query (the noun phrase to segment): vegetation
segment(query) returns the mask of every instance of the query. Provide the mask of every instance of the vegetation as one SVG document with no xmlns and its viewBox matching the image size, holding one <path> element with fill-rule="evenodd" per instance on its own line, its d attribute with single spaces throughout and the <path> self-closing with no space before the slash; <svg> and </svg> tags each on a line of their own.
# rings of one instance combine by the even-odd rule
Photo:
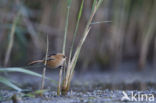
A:
<svg viewBox="0 0 156 103">
<path fill-rule="evenodd" d="M 97 65 L 102 67 L 104 70 L 106 65 L 114 69 L 118 67 L 122 63 L 126 61 L 132 61 L 137 62 L 139 70 L 141 70 L 146 67 L 147 63 L 154 65 L 156 64 L 156 37 L 155 33 L 156 23 L 156 0 L 61 0 L 30 0 L 0 0 L 0 16 L 1 14 L 0 23 L 0 67 L 9 67 L 7 68 L 0 68 L 0 72 L 21 72 L 38 77 L 42 77 L 41 92 L 44 88 L 44 78 L 49 79 L 45 76 L 46 72 L 46 61 L 44 64 L 43 72 L 42 76 L 34 72 L 20 68 L 10 68 L 13 67 L 20 67 L 27 64 L 31 60 L 35 59 L 46 53 L 45 58 L 47 58 L 47 55 L 53 52 L 58 52 L 60 51 L 68 57 L 68 59 L 65 64 L 65 68 L 60 69 L 59 77 L 58 90 L 57 92 L 59 96 L 60 93 L 65 94 L 69 91 L 70 84 L 76 65 L 82 70 L 92 68 Z M 19 91 L 22 91 L 22 89 L 6 78 L 0 75 L 0 82 L 10 87 Z M 82 45 L 86 48 L 81 50 Z M 48 36 L 44 34 L 48 34 Z"/>
<path fill-rule="evenodd" d="M 82 0 L 78 1 L 72 1 L 70 4 L 70 0 L 68 2 L 64 1 L 49 1 L 51 0 L 44 1 L 40 0 L 36 2 L 36 0 L 28 1 L 25 0 L 21 1 L 8 1 L 2 0 L 0 4 L 1 6 L 1 19 L 0 19 L 2 31 L 0 37 L 0 65 L 23 66 L 29 61 L 44 54 L 46 50 L 45 43 L 46 45 L 46 34 L 48 34 L 50 42 L 49 53 L 61 51 L 62 47 L 61 44 L 67 44 L 67 45 L 62 48 L 71 48 L 74 47 L 69 44 L 73 44 L 75 47 L 79 42 L 80 37 L 81 39 L 83 28 L 84 28 L 89 17 L 91 6 L 94 0 L 88 0 L 84 1 L 84 9 L 82 13 L 82 17 L 80 23 L 76 23 L 78 16 L 79 9 L 81 4 Z M 155 28 L 155 19 L 151 19 L 155 17 L 155 1 L 153 0 L 148 1 L 144 0 L 125 0 L 127 1 L 119 0 L 104 0 L 92 23 L 94 30 L 91 31 L 87 41 L 84 45 L 85 49 L 81 51 L 80 59 L 78 60 L 78 64 L 81 64 L 79 68 L 83 69 L 91 67 L 97 64 L 101 66 L 107 66 L 116 67 L 124 61 L 137 60 L 140 68 L 144 68 L 146 63 L 150 62 L 154 64 L 155 58 L 154 53 L 155 42 L 154 44 L 155 36 L 155 30 L 151 28 Z M 77 48 L 72 49 L 66 49 L 66 53 L 70 52 L 69 57 L 73 54 L 71 51 L 75 51 Z M 62 38 L 64 38 L 63 32 L 68 36 L 66 42 L 67 43 L 63 43 Z M 74 38 L 75 34 L 77 34 L 76 40 L 70 38 Z M 112 22 L 102 23 L 102 21 L 110 21 Z M 76 25 L 80 25 L 80 26 L 76 31 Z M 68 8 L 66 12 L 66 5 L 68 5 Z M 89 58 L 84 58 L 86 54 Z M 88 53 L 85 51 L 91 51 Z M 65 14 L 70 11 L 70 13 Z M 69 16 L 67 21 L 67 16 Z M 17 8 L 13 7 L 17 6 Z M 66 27 L 64 30 L 64 26 Z M 72 42 L 76 42 L 74 44 Z"/>
<path fill-rule="evenodd" d="M 92 10 L 88 21 L 84 30 L 83 35 L 80 41 L 78 46 L 77 47 L 75 52 L 72 58 L 71 58 L 74 42 L 76 37 L 77 31 L 79 24 L 80 19 L 82 11 L 84 0 L 82 0 L 81 6 L 79 11 L 78 18 L 76 25 L 76 28 L 74 34 L 73 41 L 72 43 L 70 52 L 68 62 L 66 74 L 63 80 L 64 80 L 62 86 L 62 94 L 65 95 L 66 95 L 69 89 L 70 83 L 71 80 L 73 75 L 75 66 L 77 62 L 77 60 L 79 56 L 81 48 L 91 28 L 90 25 L 94 16 L 96 12 L 103 0 L 98 0 L 100 1 L 94 0 L 92 7 Z M 65 35 L 64 41 L 67 41 L 66 40 L 66 32 Z M 69 15 L 69 8 L 67 14 L 68 15 Z M 67 22 L 68 24 L 68 16 L 67 17 Z M 71 5 L 71 0 L 69 0 L 70 1 L 69 5 L 70 3 Z M 65 51 L 64 49 L 66 48 L 63 48 L 63 51 Z M 69 25 L 65 25 L 67 26 Z M 65 43 L 67 42 L 63 42 Z"/>
<path fill-rule="evenodd" d="M 12 68 L 14 67 L 10 68 L 0 68 L 0 72 L 4 73 L 5 72 L 20 72 L 30 75 L 38 77 L 42 77 L 43 76 L 35 72 L 32 72 L 32 71 L 21 68 L 16 67 Z M 0 77 L 0 82 L 16 90 L 20 92 L 23 90 L 17 86 L 6 78 L 1 76 Z M 48 79 L 47 76 L 46 79 Z"/>
</svg>

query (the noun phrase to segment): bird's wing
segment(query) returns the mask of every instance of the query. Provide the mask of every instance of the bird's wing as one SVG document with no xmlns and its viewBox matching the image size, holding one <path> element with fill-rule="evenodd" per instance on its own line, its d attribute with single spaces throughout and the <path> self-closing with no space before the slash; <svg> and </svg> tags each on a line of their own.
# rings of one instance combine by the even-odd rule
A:
<svg viewBox="0 0 156 103">
<path fill-rule="evenodd" d="M 54 54 L 48 54 L 48 57 L 56 55 L 56 53 L 52 53 Z"/>
<path fill-rule="evenodd" d="M 48 56 L 50 57 L 47 57 L 47 60 L 55 60 L 52 56 Z"/>
<path fill-rule="evenodd" d="M 57 54 L 50 54 L 52 55 L 48 55 L 47 60 L 55 60 L 55 58 L 53 56 Z M 44 59 L 45 61 L 45 58 Z"/>
</svg>

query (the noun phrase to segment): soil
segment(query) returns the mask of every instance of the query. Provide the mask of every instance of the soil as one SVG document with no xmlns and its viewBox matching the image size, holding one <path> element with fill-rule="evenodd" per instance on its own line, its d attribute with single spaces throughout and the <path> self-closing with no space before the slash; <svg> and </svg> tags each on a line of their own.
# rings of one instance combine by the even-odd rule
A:
<svg viewBox="0 0 156 103">
<path fill-rule="evenodd" d="M 19 93 L 14 90 L 8 88 L 1 84 L 0 89 L 0 103 L 12 103 L 13 99 L 11 99 L 13 95 L 17 94 L 16 95 L 16 97 L 18 102 L 16 103 L 123 103 L 132 100 L 121 100 L 125 92 L 130 98 L 133 92 L 136 95 L 137 101 L 133 101 L 133 103 L 147 103 L 150 101 L 145 99 L 138 101 L 138 96 L 142 94 L 151 95 L 155 96 L 154 97 L 154 101 L 156 102 L 156 70 L 152 69 L 153 68 L 148 67 L 142 71 L 138 71 L 134 65 L 129 65 L 125 64 L 128 66 L 123 65 L 116 71 L 104 71 L 106 72 L 93 71 L 81 73 L 75 73 L 74 77 L 71 83 L 70 89 L 67 95 L 65 96 L 57 96 L 57 83 L 46 80 L 46 84 L 45 88 L 49 90 L 45 92 L 44 91 L 43 97 L 37 96 L 33 97 L 27 96 L 24 95 L 30 92 Z M 34 91 L 39 89 L 40 88 L 40 84 L 41 78 L 30 76 L 20 73 L 9 73 L 8 78 L 9 78 L 14 81 L 22 88 L 26 90 Z M 55 81 L 58 81 L 58 71 L 47 71 L 46 76 L 51 78 Z"/>
</svg>

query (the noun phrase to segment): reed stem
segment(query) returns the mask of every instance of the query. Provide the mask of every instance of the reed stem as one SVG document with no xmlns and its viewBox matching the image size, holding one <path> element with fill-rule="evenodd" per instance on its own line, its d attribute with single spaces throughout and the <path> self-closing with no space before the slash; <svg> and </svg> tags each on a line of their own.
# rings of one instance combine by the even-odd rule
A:
<svg viewBox="0 0 156 103">
<path fill-rule="evenodd" d="M 59 74 L 59 79 L 57 91 L 57 95 L 60 96 L 60 93 L 62 81 L 62 74 L 63 68 L 61 68 Z"/>
<path fill-rule="evenodd" d="M 16 26 L 19 19 L 20 13 L 19 11 L 13 21 L 13 24 L 11 30 L 9 43 L 7 49 L 4 62 L 4 67 L 6 67 L 9 61 L 10 56 L 14 42 L 14 38 Z"/>
<path fill-rule="evenodd" d="M 95 14 L 98 8 L 102 2 L 104 0 L 99 0 L 97 3 L 97 0 L 94 0 L 92 8 L 92 11 L 88 21 L 86 25 L 85 29 L 83 33 L 83 36 L 80 41 L 78 46 L 77 47 L 71 62 L 68 63 L 67 69 L 66 76 L 64 80 L 63 88 L 62 89 L 62 95 L 66 95 L 68 91 L 70 86 L 70 82 L 72 78 L 74 69 L 77 62 L 77 58 L 78 59 L 81 48 L 84 43 L 85 40 L 91 28 L 90 25 Z"/>
<path fill-rule="evenodd" d="M 47 60 L 49 47 L 49 43 L 48 34 L 47 37 L 47 42 L 46 53 L 45 57 L 44 66 L 42 74 L 41 88 L 40 90 L 43 90 L 45 85 L 45 78 L 46 70 Z M 41 95 L 42 95 L 42 94 L 41 93 Z"/>
</svg>

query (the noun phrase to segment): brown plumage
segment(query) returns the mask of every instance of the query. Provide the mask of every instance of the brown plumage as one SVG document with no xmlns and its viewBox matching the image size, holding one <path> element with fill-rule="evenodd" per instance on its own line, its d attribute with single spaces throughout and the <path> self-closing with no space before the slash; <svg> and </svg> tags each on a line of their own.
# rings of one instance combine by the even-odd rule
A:
<svg viewBox="0 0 156 103">
<path fill-rule="evenodd" d="M 54 54 L 52 55 L 47 57 L 47 66 L 51 68 L 57 68 L 63 66 L 64 61 L 66 60 L 66 56 L 60 53 L 56 53 L 58 54 Z M 44 60 L 37 60 L 33 61 L 27 65 L 30 65 L 38 63 L 43 63 L 46 61 Z"/>
</svg>

